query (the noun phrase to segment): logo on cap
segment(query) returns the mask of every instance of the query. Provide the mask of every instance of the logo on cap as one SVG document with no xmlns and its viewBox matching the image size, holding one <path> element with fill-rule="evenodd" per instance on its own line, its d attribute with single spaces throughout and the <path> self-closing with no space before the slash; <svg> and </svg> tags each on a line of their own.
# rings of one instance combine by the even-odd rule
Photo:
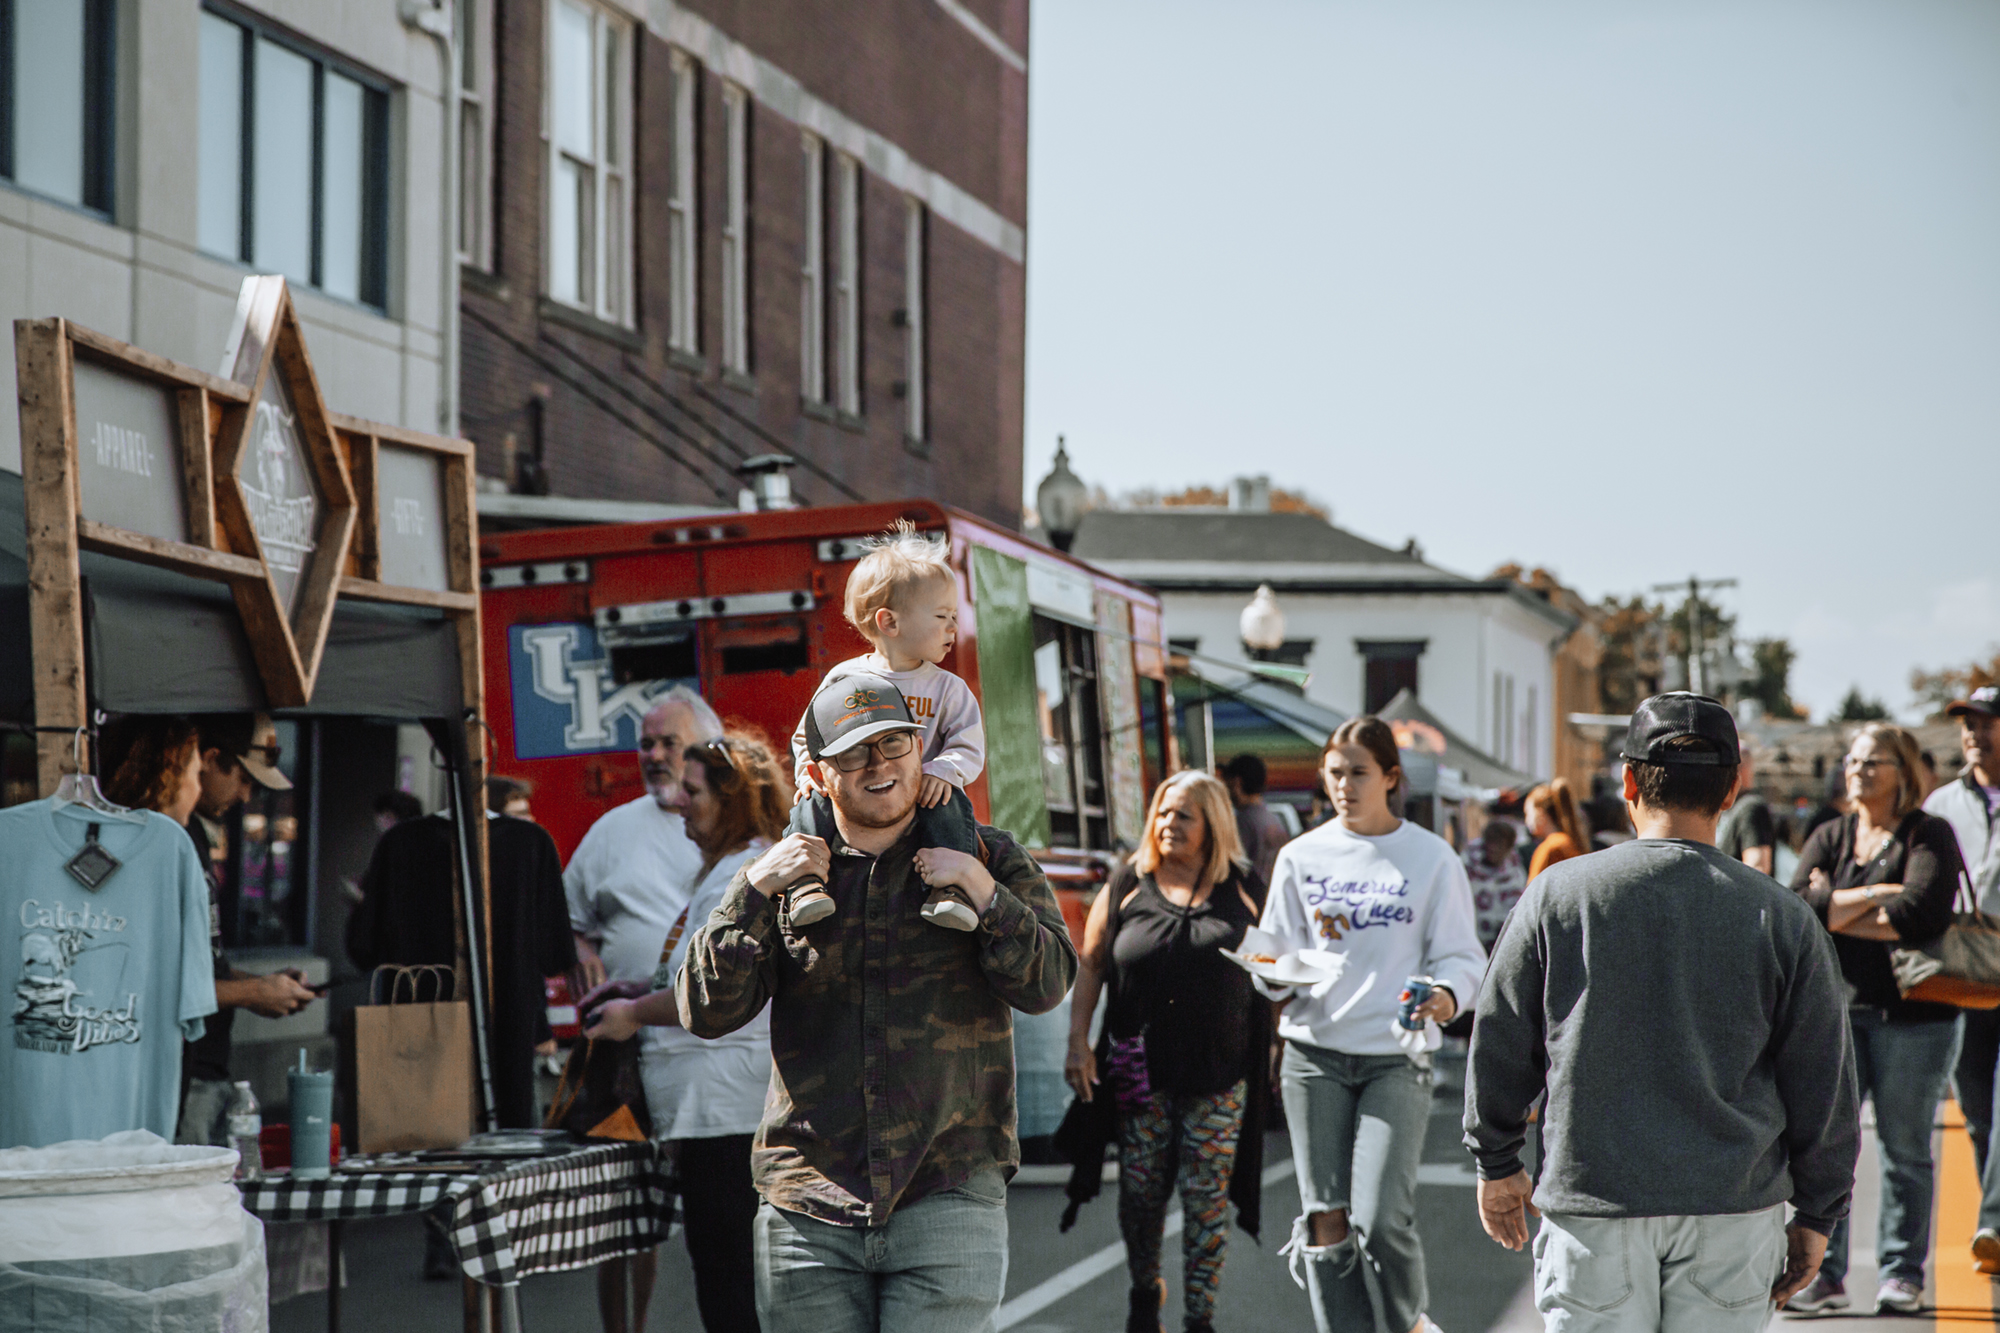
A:
<svg viewBox="0 0 2000 1333">
<path fill-rule="evenodd" d="M 858 689 L 848 695 L 844 701 L 844 707 L 851 709 L 859 709 L 878 704 L 880 700 L 879 692 L 871 689 Z"/>
</svg>

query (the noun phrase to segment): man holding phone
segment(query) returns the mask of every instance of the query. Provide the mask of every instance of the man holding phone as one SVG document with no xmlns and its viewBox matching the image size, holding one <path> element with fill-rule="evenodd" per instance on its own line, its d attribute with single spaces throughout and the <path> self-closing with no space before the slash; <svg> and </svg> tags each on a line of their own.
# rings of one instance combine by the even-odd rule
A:
<svg viewBox="0 0 2000 1333">
<path fill-rule="evenodd" d="M 320 993 L 306 986 L 303 972 L 288 968 L 262 977 L 240 971 L 228 961 L 223 945 L 218 897 L 223 872 L 215 859 L 210 825 L 217 825 L 257 789 L 288 791 L 293 785 L 279 767 L 280 755 L 275 725 L 267 715 L 206 715 L 194 719 L 199 736 L 201 795 L 187 829 L 209 882 L 211 947 L 218 1012 L 209 1018 L 202 1038 L 186 1045 L 182 1058 L 184 1086 L 177 1142 L 226 1146 L 226 1121 L 233 1090 L 229 1069 L 235 1011 L 242 1008 L 272 1019 L 287 1016 L 313 1000 Z"/>
</svg>

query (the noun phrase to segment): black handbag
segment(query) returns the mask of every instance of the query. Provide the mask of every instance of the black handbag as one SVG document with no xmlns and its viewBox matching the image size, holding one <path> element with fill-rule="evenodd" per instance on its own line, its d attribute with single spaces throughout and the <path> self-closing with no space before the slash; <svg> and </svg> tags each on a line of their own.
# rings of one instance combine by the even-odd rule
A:
<svg viewBox="0 0 2000 1333">
<path fill-rule="evenodd" d="M 587 1039 L 571 1049 L 544 1126 L 568 1130 L 579 1137 L 646 1142 L 653 1134 L 640 1071 L 640 1043 L 637 1034 L 624 1040 Z M 670 957 L 684 931 L 689 913 L 685 908 L 667 936 L 661 955 L 662 965 Z"/>
</svg>

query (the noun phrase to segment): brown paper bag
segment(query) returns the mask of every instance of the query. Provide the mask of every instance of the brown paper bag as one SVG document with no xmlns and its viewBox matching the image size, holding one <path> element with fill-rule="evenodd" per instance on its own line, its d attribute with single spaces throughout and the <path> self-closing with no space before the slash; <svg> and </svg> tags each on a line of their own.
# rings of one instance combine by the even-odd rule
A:
<svg viewBox="0 0 2000 1333">
<path fill-rule="evenodd" d="M 392 972 L 387 1002 L 354 1009 L 354 1049 L 358 1151 L 364 1154 L 456 1147 L 472 1135 L 475 1127 L 474 1062 L 470 1007 L 462 1001 L 419 1001 L 421 974 L 441 972 L 448 983 L 450 968 L 380 968 L 377 973 Z"/>
</svg>

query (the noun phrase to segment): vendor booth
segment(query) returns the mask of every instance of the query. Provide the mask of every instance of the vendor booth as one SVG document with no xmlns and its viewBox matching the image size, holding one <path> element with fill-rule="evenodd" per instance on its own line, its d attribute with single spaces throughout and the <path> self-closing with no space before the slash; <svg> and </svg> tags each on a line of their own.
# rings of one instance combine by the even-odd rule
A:
<svg viewBox="0 0 2000 1333">
<path fill-rule="evenodd" d="M 15 323 L 23 476 L 0 473 L 0 731 L 8 735 L 5 805 L 53 794 L 67 772 L 97 769 L 99 727 L 113 715 L 272 713 L 285 738 L 298 801 L 281 815 L 237 831 L 258 851 L 257 879 L 245 868 L 228 919 L 289 924 L 291 942 L 336 958 L 341 886 L 325 873 L 328 848 L 374 835 L 366 797 L 393 784 L 394 749 L 376 752 L 378 775 L 358 772 L 348 740 L 422 726 L 443 769 L 456 850 L 451 899 L 457 997 L 471 1004 L 471 1124 L 496 1127 L 488 1042 L 492 948 L 483 788 L 486 752 L 471 444 L 341 416 L 325 405 L 283 278 L 246 277 L 221 375 L 178 364 L 56 318 Z M 623 1144 L 541 1160 L 460 1163 L 446 1176 L 405 1160 L 396 1171 L 334 1170 L 332 1180 L 246 1183 L 244 1202 L 266 1220 L 340 1220 L 446 1204 L 482 1238 L 457 1254 L 468 1278 L 509 1290 L 522 1274 L 582 1264 L 657 1243 L 665 1224 L 643 1218 L 659 1200 L 649 1145 Z M 545 1187 L 573 1194 L 579 1169 L 633 1221 L 595 1231 L 589 1246 L 544 1225 L 523 1230 L 517 1216 Z M 328 1315 L 338 1322 L 338 1249 Z M 517 1322 L 512 1302 L 498 1303 L 507 1324 Z"/>
</svg>

